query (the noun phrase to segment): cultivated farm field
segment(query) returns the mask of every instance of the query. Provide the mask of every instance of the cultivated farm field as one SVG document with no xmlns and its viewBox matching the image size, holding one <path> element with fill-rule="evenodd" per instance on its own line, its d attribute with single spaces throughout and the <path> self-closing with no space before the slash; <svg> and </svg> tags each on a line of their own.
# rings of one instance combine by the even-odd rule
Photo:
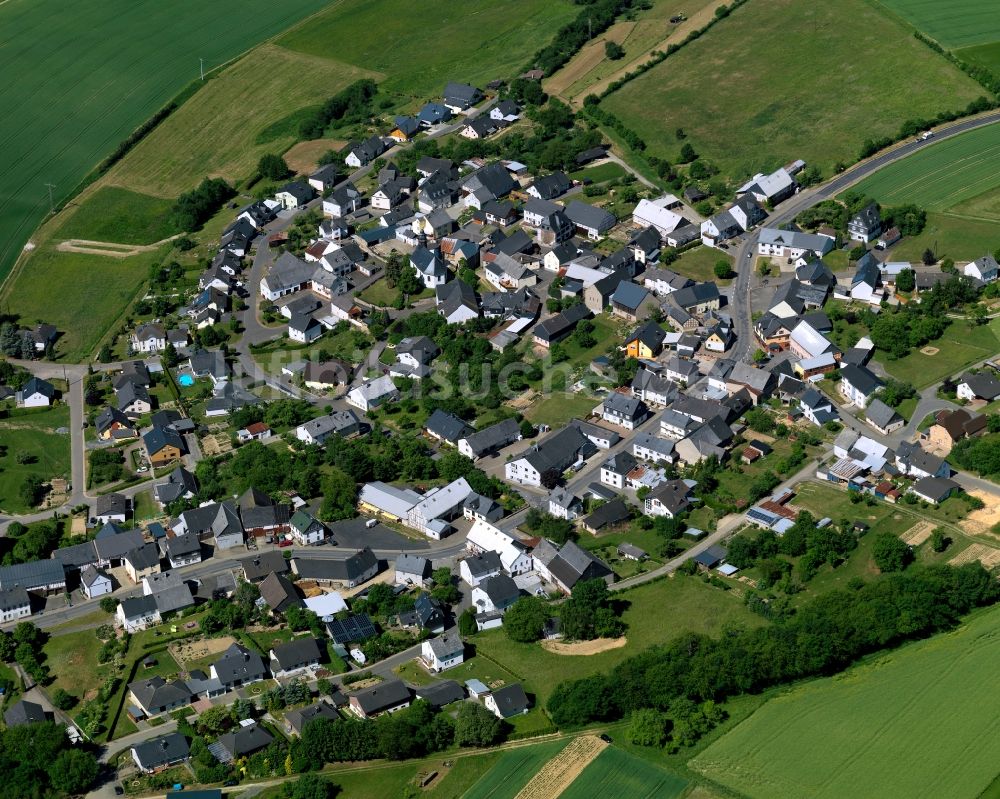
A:
<svg viewBox="0 0 1000 799">
<path fill-rule="evenodd" d="M 550 41 L 557 28 L 577 15 L 579 8 L 567 0 L 527 1 L 499 4 L 483 0 L 469 0 L 458 5 L 450 0 L 429 0 L 415 5 L 404 0 L 381 0 L 377 4 L 360 0 L 344 0 L 278 39 L 277 44 L 296 51 L 382 72 L 387 76 L 382 88 L 421 103 L 440 93 L 449 80 L 477 84 L 481 88 L 492 79 L 514 77 L 533 53 Z"/>
<path fill-rule="evenodd" d="M 1000 672 L 994 666 L 1000 654 L 1000 608 L 980 612 L 955 632 L 915 643 L 832 678 L 816 680 L 777 696 L 691 761 L 692 768 L 753 799 L 791 799 L 806 796 L 821 799 L 858 795 L 858 786 L 864 786 L 864 795 L 893 799 L 915 799 L 947 796 L 951 799 L 976 799 L 996 777 L 1000 746 L 996 725 L 1000 707 Z"/>
<path fill-rule="evenodd" d="M 720 167 L 727 176 L 740 178 L 802 158 L 829 174 L 836 161 L 854 162 L 865 138 L 895 134 L 904 120 L 945 110 L 958 110 L 983 93 L 980 86 L 913 37 L 906 26 L 862 0 L 834 0 L 825 4 L 802 0 L 771 0 L 743 5 L 701 37 L 604 100 L 602 104 L 646 140 L 649 152 L 675 161 L 680 147 L 672 132 L 681 126 L 697 153 Z M 781 35 L 772 41 L 751 42 L 752 32 L 781 30 Z"/>
<path fill-rule="evenodd" d="M 463 797 L 463 799 L 513 799 L 518 793 L 549 760 L 557 756 L 570 742 L 568 738 L 539 744 L 513 748 L 505 751 L 495 765 L 481 777 Z"/>
<path fill-rule="evenodd" d="M 49 209 L 48 183 L 52 183 L 55 202 L 70 195 L 90 171 L 134 130 L 199 75 L 199 58 L 205 58 L 205 70 L 214 69 L 252 46 L 324 6 L 326 0 L 288 0 L 279 4 L 262 0 L 216 0 L 210 3 L 188 0 L 159 3 L 152 0 L 87 0 L 69 4 L 55 0 L 15 0 L 0 4 L 0 25 L 4 46 L 0 48 L 0 72 L 5 76 L 0 89 L 0 141 L 3 145 L 5 169 L 0 177 L 0 279 L 6 276 L 28 238 Z"/>
<path fill-rule="evenodd" d="M 950 0 L 946 4 L 935 0 L 878 0 L 886 7 L 947 48 L 961 48 L 1000 40 L 1000 17 L 995 3 L 990 0 Z"/>
<path fill-rule="evenodd" d="M 688 783 L 684 780 L 628 753 L 612 745 L 606 748 L 596 759 L 591 762 L 562 795 L 560 799 L 591 799 L 596 796 L 613 796 L 617 799 L 672 799 L 683 795 Z"/>
</svg>

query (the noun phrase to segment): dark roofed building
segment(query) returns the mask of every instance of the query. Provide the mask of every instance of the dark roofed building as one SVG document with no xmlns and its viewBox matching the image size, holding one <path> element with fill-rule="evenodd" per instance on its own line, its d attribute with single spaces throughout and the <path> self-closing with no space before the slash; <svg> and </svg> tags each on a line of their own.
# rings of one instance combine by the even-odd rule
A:
<svg viewBox="0 0 1000 799">
<path fill-rule="evenodd" d="M 283 576 L 272 572 L 260 584 L 260 594 L 261 598 L 272 612 L 283 613 L 292 607 L 301 607 L 303 603 L 295 588 L 289 580 Z"/>
<path fill-rule="evenodd" d="M 22 699 L 11 706 L 4 714 L 4 720 L 7 728 L 48 721 L 52 719 L 52 714 L 47 713 L 40 704 Z"/>
<path fill-rule="evenodd" d="M 400 680 L 389 680 L 354 693 L 349 696 L 349 709 L 361 718 L 369 718 L 406 707 L 410 704 L 411 696 L 409 688 Z"/>
<path fill-rule="evenodd" d="M 288 562 L 280 551 L 272 550 L 258 553 L 253 556 L 239 561 L 245 579 L 249 582 L 256 582 L 266 577 L 273 572 L 280 574 L 287 573 L 290 567 Z"/>
</svg>

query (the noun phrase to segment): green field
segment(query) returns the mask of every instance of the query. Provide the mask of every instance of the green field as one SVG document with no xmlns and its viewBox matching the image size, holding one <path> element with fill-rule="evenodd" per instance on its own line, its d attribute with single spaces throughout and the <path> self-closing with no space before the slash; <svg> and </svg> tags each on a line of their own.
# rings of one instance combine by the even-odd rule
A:
<svg viewBox="0 0 1000 799">
<path fill-rule="evenodd" d="M 648 145 L 648 152 L 675 161 L 679 148 L 672 131 L 682 126 L 695 150 L 733 179 L 774 168 L 797 158 L 817 165 L 828 176 L 835 162 L 853 163 L 865 138 L 895 134 L 904 120 L 945 110 L 959 110 L 982 93 L 982 88 L 920 42 L 903 25 L 862 0 L 838 0 L 820 4 L 807 0 L 773 0 L 745 4 L 699 39 L 611 95 L 601 104 L 638 133 Z M 751 38 L 759 31 L 781 31 L 779 40 L 752 42 Z"/>
<path fill-rule="evenodd" d="M 1000 40 L 1000 20 L 995 3 L 990 0 L 950 0 L 946 3 L 929 0 L 878 0 L 886 7 L 947 48 L 966 47 Z"/>
<path fill-rule="evenodd" d="M 676 261 L 668 265 L 667 268 L 680 274 L 700 282 L 712 281 L 727 286 L 732 280 L 720 280 L 714 273 L 715 264 L 719 261 L 726 261 L 732 264 L 732 259 L 725 251 L 701 245 L 688 250 L 684 251 Z"/>
<path fill-rule="evenodd" d="M 945 211 L 1000 187 L 1000 125 L 989 125 L 942 141 L 889 165 L 856 185 L 852 190 L 870 195 L 884 205 L 915 203 L 930 210 Z"/>
<path fill-rule="evenodd" d="M 44 481 L 57 477 L 70 478 L 70 440 L 68 435 L 53 432 L 58 428 L 69 428 L 69 406 L 58 406 L 50 409 L 34 411 L 0 422 L 0 502 L 0 508 L 9 513 L 21 513 L 29 511 L 19 496 L 21 486 L 28 475 L 36 475 Z M 32 463 L 22 464 L 17 462 L 17 453 L 26 453 L 34 459 Z"/>
<path fill-rule="evenodd" d="M 591 799 L 595 796 L 613 796 L 617 799 L 671 799 L 682 796 L 687 786 L 686 781 L 628 753 L 619 748 L 613 746 L 605 748 L 595 760 L 591 762 L 566 790 L 560 795 L 560 799 Z"/>
<path fill-rule="evenodd" d="M 363 0 L 344 0 L 277 40 L 279 46 L 386 74 L 384 88 L 421 104 L 432 95 L 439 95 L 449 80 L 478 84 L 480 88 L 493 79 L 515 77 L 531 54 L 549 42 L 558 27 L 576 15 L 578 8 L 567 0 L 494 4 L 486 0 L 469 0 L 458 5 L 450 0 L 428 0 L 416 6 L 404 0 L 383 0 L 374 4 Z"/>
<path fill-rule="evenodd" d="M 628 646 L 588 656 L 564 655 L 549 652 L 537 644 L 522 644 L 511 641 L 501 628 L 480 633 L 471 640 L 477 651 L 515 675 L 523 675 L 526 691 L 536 694 L 536 703 L 543 705 L 559 682 L 607 672 L 627 658 L 655 644 L 665 643 L 686 632 L 697 632 L 718 636 L 728 623 L 757 628 L 765 623 L 763 619 L 747 610 L 739 597 L 730 592 L 709 586 L 697 579 L 677 576 L 659 580 L 616 594 L 615 598 L 629 603 L 622 617 L 627 625 Z M 469 679 L 463 672 L 460 679 Z"/>
<path fill-rule="evenodd" d="M 940 635 L 876 659 L 836 677 L 813 681 L 772 699 L 748 719 L 705 750 L 690 763 L 696 770 L 752 799 L 791 799 L 806 796 L 816 799 L 865 795 L 889 799 L 947 797 L 951 799 L 976 799 L 997 776 L 1000 744 L 995 728 L 1000 710 L 1000 672 L 994 667 L 1000 654 L 1000 608 L 979 613 L 955 632 Z"/>
<path fill-rule="evenodd" d="M 940 339 L 930 342 L 928 346 L 936 347 L 939 351 L 933 356 L 914 350 L 903 358 L 893 361 L 884 358 L 883 352 L 876 356 L 891 376 L 910 383 L 919 388 L 933 384 L 953 374 L 959 373 L 964 367 L 993 356 L 1000 352 L 1000 339 L 997 334 L 1000 329 L 1000 322 L 993 320 L 988 325 L 974 326 L 962 320 L 954 320 Z"/>
<path fill-rule="evenodd" d="M 512 799 L 548 761 L 568 745 L 570 739 L 566 739 L 535 745 L 515 748 L 505 751 L 495 765 L 464 794 L 463 799 Z"/>
<path fill-rule="evenodd" d="M 996 250 L 1000 243 L 1000 222 L 992 219 L 973 219 L 951 213 L 928 212 L 925 229 L 915 237 L 906 237 L 891 249 L 891 259 L 918 262 L 926 249 L 930 248 L 940 259 L 949 258 L 957 262 L 969 261 Z M 1000 193 L 993 192 L 990 197 L 1000 200 Z"/>
<path fill-rule="evenodd" d="M 199 75 L 199 58 L 205 58 L 205 68 L 210 71 L 325 5 L 325 0 L 292 0 L 276 3 L 260 0 L 218 0 L 208 3 L 191 0 L 161 3 L 146 0 L 91 0 L 69 4 L 55 0 L 13 0 L 0 5 L 0 28 L 5 46 L 0 49 L 0 72 L 5 76 L 0 91 L 0 106 L 5 110 L 0 125 L 6 167 L 0 180 L 0 278 L 5 276 L 35 227 L 49 210 L 48 182 L 52 184 L 55 201 L 68 197 L 93 167 L 156 111 Z"/>
<path fill-rule="evenodd" d="M 56 349 L 70 361 L 85 360 L 93 355 L 105 333 L 121 317 L 148 277 L 149 265 L 161 257 L 160 251 L 156 251 L 122 259 L 99 255 L 60 252 L 50 245 L 45 245 L 36 251 L 11 283 L 6 284 L 2 297 L 6 306 L 19 315 L 24 324 L 34 324 L 37 319 L 55 325 L 61 333 Z M 53 302 L 54 287 L 58 287 L 60 302 Z"/>
<path fill-rule="evenodd" d="M 65 220 L 53 234 L 58 240 L 79 239 L 126 244 L 144 245 L 156 243 L 179 232 L 169 219 L 172 202 L 166 199 L 144 195 L 120 187 L 102 186 L 80 203 L 70 202 Z"/>
</svg>

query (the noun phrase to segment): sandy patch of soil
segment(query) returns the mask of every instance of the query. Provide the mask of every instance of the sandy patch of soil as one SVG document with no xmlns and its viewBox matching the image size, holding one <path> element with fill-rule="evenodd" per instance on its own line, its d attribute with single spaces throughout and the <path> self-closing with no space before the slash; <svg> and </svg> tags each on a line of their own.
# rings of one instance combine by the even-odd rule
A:
<svg viewBox="0 0 1000 799">
<path fill-rule="evenodd" d="M 933 523 L 926 521 L 920 521 L 902 534 L 900 537 L 905 543 L 911 546 L 918 546 L 927 540 L 930 536 L 934 528 Z"/>
<path fill-rule="evenodd" d="M 556 640 L 546 640 L 541 642 L 542 648 L 555 654 L 566 655 L 587 656 L 624 647 L 627 643 L 627 638 L 623 636 L 615 639 L 597 639 L 589 641 L 569 642 L 564 642 Z"/>
<path fill-rule="evenodd" d="M 987 534 L 992 535 L 992 530 L 995 525 L 1000 522 L 1000 502 L 995 495 L 980 489 L 976 489 L 967 492 L 983 501 L 985 506 L 981 509 L 972 511 L 958 523 L 962 529 L 975 534 Z"/>
<path fill-rule="evenodd" d="M 985 569 L 991 569 L 1000 564 L 1000 549 L 981 544 L 974 544 L 969 547 L 958 554 L 949 561 L 949 565 L 958 566 L 975 561 L 979 561 Z"/>
<path fill-rule="evenodd" d="M 188 662 L 197 661 L 223 652 L 236 642 L 232 636 L 223 636 L 218 638 L 208 638 L 196 641 L 175 643 L 170 645 L 169 650 L 177 662 L 181 664 Z"/>
</svg>

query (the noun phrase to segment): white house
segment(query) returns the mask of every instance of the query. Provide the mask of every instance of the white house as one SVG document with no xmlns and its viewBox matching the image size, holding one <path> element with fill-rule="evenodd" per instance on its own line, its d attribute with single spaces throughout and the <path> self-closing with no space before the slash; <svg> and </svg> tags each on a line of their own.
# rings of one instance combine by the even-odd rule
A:
<svg viewBox="0 0 1000 799">
<path fill-rule="evenodd" d="M 325 539 L 327 530 L 323 524 L 312 516 L 302 510 L 298 510 L 289 521 L 291 535 L 299 545 L 304 546 L 321 543 Z"/>
<path fill-rule="evenodd" d="M 806 253 L 811 253 L 817 257 L 821 257 L 833 250 L 835 240 L 823 235 L 806 233 L 798 231 L 791 231 L 765 227 L 758 232 L 758 255 L 765 256 L 787 257 L 794 260 L 799 258 Z"/>
<path fill-rule="evenodd" d="M 654 200 L 644 199 L 640 200 L 633 212 L 633 223 L 638 226 L 645 227 L 653 226 L 663 237 L 683 225 L 689 224 L 688 220 L 671 209 L 679 205 L 678 199 L 671 194 Z"/>
<path fill-rule="evenodd" d="M 24 618 L 31 615 L 30 597 L 23 587 L 8 588 L 0 591 L 0 623 L 5 623 Z"/>
<path fill-rule="evenodd" d="M 512 576 L 525 573 L 531 570 L 532 564 L 531 556 L 527 553 L 526 547 L 509 534 L 501 530 L 483 519 L 477 519 L 467 536 L 466 543 L 470 552 L 480 554 L 488 552 L 495 552 L 499 556 L 502 567 L 506 573 Z"/>
<path fill-rule="evenodd" d="M 155 599 L 152 595 L 144 595 L 139 597 L 123 599 L 116 610 L 116 619 L 126 632 L 133 633 L 143 630 L 154 624 L 158 624 L 161 620 Z"/>
<path fill-rule="evenodd" d="M 80 580 L 82 589 L 88 599 L 93 599 L 104 595 L 109 594 L 113 591 L 113 585 L 111 579 L 92 565 L 89 565 L 81 570 Z"/>
<path fill-rule="evenodd" d="M 994 257 L 988 254 L 966 265 L 963 272 L 967 276 L 973 277 L 984 282 L 992 282 L 996 280 L 1000 274 L 1000 266 Z"/>
<path fill-rule="evenodd" d="M 349 392 L 346 397 L 347 403 L 366 412 L 399 398 L 399 393 L 391 377 L 386 375 L 363 383 Z"/>
<path fill-rule="evenodd" d="M 438 637 L 424 641 L 421 650 L 421 658 L 430 672 L 439 672 L 454 667 L 464 662 L 464 645 L 458 634 L 454 632 L 447 632 Z"/>
<path fill-rule="evenodd" d="M 16 393 L 16 404 L 20 407 L 46 407 L 51 405 L 55 394 L 54 386 L 46 381 L 36 377 L 31 377 L 23 388 Z"/>
<path fill-rule="evenodd" d="M 160 323 L 146 323 L 138 326 L 131 336 L 130 344 L 133 351 L 146 353 L 163 351 L 166 347 L 167 340 L 164 328 Z"/>
<path fill-rule="evenodd" d="M 877 377 L 865 368 L 852 365 L 847 365 L 842 367 L 840 371 L 841 379 L 837 384 L 839 393 L 849 401 L 858 407 L 864 409 L 874 395 L 883 385 Z"/>
</svg>

